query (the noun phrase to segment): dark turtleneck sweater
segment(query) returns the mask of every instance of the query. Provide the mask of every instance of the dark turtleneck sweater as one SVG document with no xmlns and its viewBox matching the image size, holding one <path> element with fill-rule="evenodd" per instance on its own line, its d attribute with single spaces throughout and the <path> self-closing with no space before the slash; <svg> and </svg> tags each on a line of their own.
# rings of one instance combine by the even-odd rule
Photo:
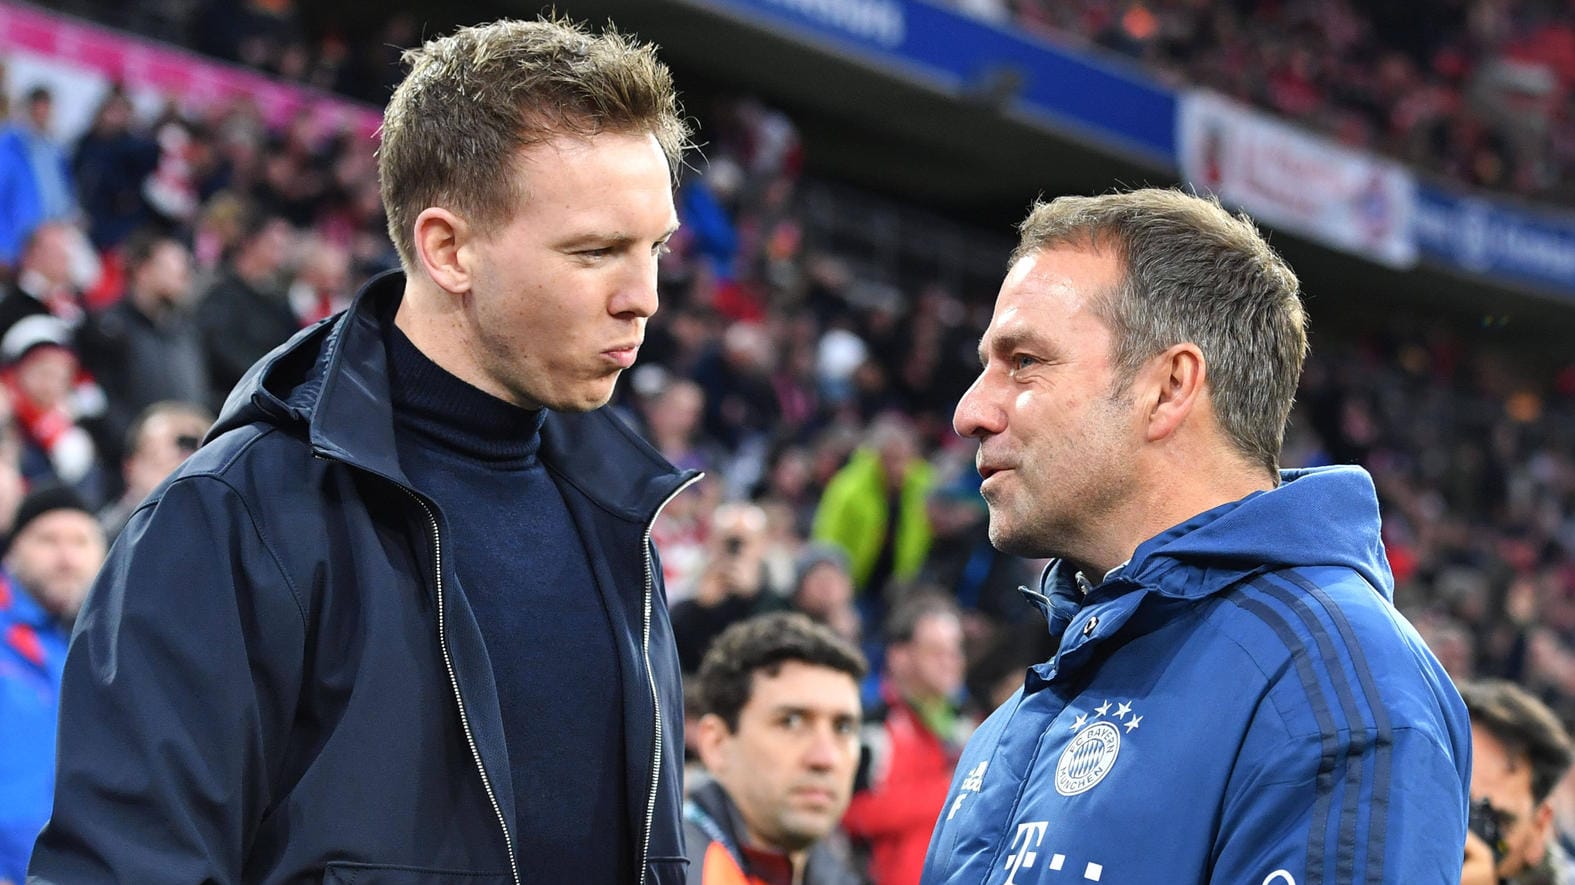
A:
<svg viewBox="0 0 1575 885">
<path fill-rule="evenodd" d="M 463 382 L 424 356 L 391 321 L 385 331 L 400 464 L 414 485 L 435 500 L 445 518 L 444 550 L 452 559 L 457 581 L 481 628 L 496 683 L 516 796 L 516 859 L 524 882 L 628 882 L 638 880 L 626 783 L 620 670 L 607 614 L 583 544 L 561 494 L 537 455 L 545 412 L 524 410 Z"/>
</svg>

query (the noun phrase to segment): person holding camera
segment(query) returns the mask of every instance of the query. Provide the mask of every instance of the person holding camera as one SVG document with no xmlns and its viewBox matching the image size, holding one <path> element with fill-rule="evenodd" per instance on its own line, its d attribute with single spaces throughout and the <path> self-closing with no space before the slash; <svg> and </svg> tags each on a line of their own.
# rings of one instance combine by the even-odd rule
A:
<svg viewBox="0 0 1575 885">
<path fill-rule="evenodd" d="M 1504 680 L 1484 680 L 1457 685 L 1470 714 L 1473 756 L 1469 826 L 1460 885 L 1492 885 L 1503 882 L 1530 882 L 1530 874 L 1545 867 L 1554 820 L 1549 796 L 1572 762 L 1571 738 L 1552 711 L 1523 688 Z"/>
<path fill-rule="evenodd" d="M 694 595 L 673 606 L 671 615 L 681 669 L 685 673 L 697 673 L 704 655 L 716 637 L 733 624 L 754 615 L 781 608 L 781 602 L 766 590 L 765 554 L 768 519 L 761 507 L 747 503 L 727 503 L 718 506 L 712 516 L 706 563 L 698 577 Z"/>
</svg>

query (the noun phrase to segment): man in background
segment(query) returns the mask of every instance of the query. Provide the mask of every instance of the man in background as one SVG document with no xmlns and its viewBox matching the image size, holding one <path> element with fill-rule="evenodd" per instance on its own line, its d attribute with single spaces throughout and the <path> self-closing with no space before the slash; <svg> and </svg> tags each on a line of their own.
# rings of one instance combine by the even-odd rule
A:
<svg viewBox="0 0 1575 885">
<path fill-rule="evenodd" d="M 35 839 L 49 817 L 54 788 L 57 715 L 62 670 L 72 626 L 105 555 L 104 535 L 83 500 L 66 486 L 43 486 L 26 496 L 17 511 L 15 527 L 3 558 L 4 573 L 0 573 L 0 882 L 22 883 Z"/>
<path fill-rule="evenodd" d="M 218 406 L 250 366 L 301 328 L 287 296 L 285 274 L 296 234 L 285 219 L 251 203 L 241 211 L 239 239 L 222 266 L 218 277 L 198 302 L 195 316 L 203 341 L 208 374 L 207 383 Z"/>
<path fill-rule="evenodd" d="M 695 727 L 694 744 L 711 781 L 695 790 L 685 808 L 685 834 L 689 856 L 688 885 L 853 885 L 860 880 L 824 841 L 834 832 L 848 802 L 859 757 L 859 683 L 867 668 L 859 651 L 828 629 L 797 613 L 772 613 L 735 624 L 717 638 L 700 668 L 698 692 L 703 713 Z"/>
<path fill-rule="evenodd" d="M 120 497 L 99 512 L 98 517 L 109 541 L 114 542 L 132 513 L 158 485 L 196 451 L 214 421 L 211 413 L 196 403 L 171 400 L 152 404 L 138 416 L 127 433 L 122 468 L 123 491 Z"/>
<path fill-rule="evenodd" d="M 144 228 L 127 239 L 122 248 L 127 285 L 123 298 L 100 313 L 90 314 L 77 335 L 77 352 L 106 395 L 107 404 L 99 449 L 107 464 L 117 463 L 125 456 L 124 439 L 138 415 L 155 403 L 168 400 L 205 404 L 211 400 L 202 339 L 191 313 L 193 299 L 191 254 L 184 244 L 173 238 Z"/>
<path fill-rule="evenodd" d="M 1459 683 L 1458 688 L 1470 714 L 1473 758 L 1471 782 L 1471 821 L 1460 885 L 1493 885 L 1500 882 L 1563 881 L 1555 878 L 1532 878 L 1548 866 L 1555 814 L 1548 798 L 1571 764 L 1573 747 L 1567 731 L 1548 707 L 1516 684 L 1501 679 Z"/>
<path fill-rule="evenodd" d="M 931 833 L 944 803 L 958 757 L 971 729 L 957 707 L 965 672 L 962 625 L 956 606 L 945 596 L 920 593 L 900 601 L 892 611 L 884 627 L 885 651 L 879 703 L 867 712 L 863 729 L 865 753 L 857 788 L 843 823 L 846 832 L 869 847 L 871 877 L 882 885 L 918 885 Z"/>
</svg>

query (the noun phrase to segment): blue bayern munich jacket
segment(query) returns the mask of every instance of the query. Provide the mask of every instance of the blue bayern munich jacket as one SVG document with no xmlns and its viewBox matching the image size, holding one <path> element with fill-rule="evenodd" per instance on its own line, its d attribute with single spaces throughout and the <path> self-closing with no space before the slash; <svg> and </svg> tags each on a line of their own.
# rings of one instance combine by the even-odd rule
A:
<svg viewBox="0 0 1575 885">
<path fill-rule="evenodd" d="M 1392 580 L 1379 539 L 1377 499 L 1369 476 L 1356 467 L 1284 472 L 1281 486 L 1210 510 L 1143 543 L 1128 563 L 1084 595 L 1069 570 L 1053 562 L 1034 598 L 1061 644 L 1055 657 L 1029 670 L 1024 687 L 984 723 L 968 744 L 932 838 L 923 882 L 1022 885 L 1179 885 L 1329 885 L 1458 883 L 1466 828 L 1470 751 L 1469 717 L 1447 674 L 1391 602 Z"/>
<path fill-rule="evenodd" d="M 347 313 L 304 331 L 253 368 L 235 390 L 208 442 L 132 515 L 80 614 L 64 668 L 57 790 L 53 816 L 34 850 L 30 883 L 314 883 L 515 885 L 532 881 L 532 857 L 518 855 L 516 802 L 497 694 L 481 631 L 456 579 L 444 512 L 411 485 L 398 464 L 379 319 L 400 296 L 404 277 L 391 273 L 368 283 Z M 677 659 L 649 529 L 660 507 L 696 475 L 678 472 L 606 409 L 575 415 L 550 413 L 542 428 L 541 459 L 558 485 L 584 542 L 619 653 L 632 855 L 643 862 L 638 885 L 681 885 L 687 864 L 682 838 L 682 700 Z M 610 702 L 606 686 L 565 685 L 585 705 Z M 539 760 L 555 777 L 582 778 L 573 759 Z M 564 654 L 574 654 L 574 636 L 564 636 Z"/>
</svg>

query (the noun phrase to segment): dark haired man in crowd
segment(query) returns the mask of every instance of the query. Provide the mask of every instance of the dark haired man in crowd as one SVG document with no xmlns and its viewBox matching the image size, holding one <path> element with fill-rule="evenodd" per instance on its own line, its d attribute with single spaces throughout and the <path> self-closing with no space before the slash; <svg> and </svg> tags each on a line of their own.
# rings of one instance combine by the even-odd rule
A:
<svg viewBox="0 0 1575 885">
<path fill-rule="evenodd" d="M 165 401 L 152 404 L 136 417 L 126 435 L 121 470 L 123 492 L 115 501 L 100 510 L 99 518 L 109 541 L 114 542 L 134 511 L 158 485 L 196 451 L 213 422 L 213 416 L 197 403 Z"/>
<path fill-rule="evenodd" d="M 40 882 L 404 881 L 677 883 L 683 881 L 680 677 L 649 532 L 659 508 L 689 482 L 604 407 L 637 351 L 657 302 L 657 259 L 676 226 L 671 180 L 687 137 L 669 73 L 646 44 L 546 19 L 467 27 L 406 54 L 413 67 L 386 107 L 378 158 L 382 193 L 403 270 L 373 279 L 335 321 L 310 327 L 248 370 L 203 446 L 130 518 L 88 603 L 64 669 L 59 792 L 29 872 Z"/>
<path fill-rule="evenodd" d="M 1447 882 L 1458 877 L 1465 835 L 1470 736 L 1465 708 L 1443 668 L 1392 604 L 1393 582 L 1380 536 L 1378 500 L 1370 477 L 1357 467 L 1279 471 L 1280 448 L 1308 343 L 1297 277 L 1244 216 L 1229 215 L 1216 202 L 1171 190 L 1150 189 L 1092 197 L 1062 197 L 1031 210 L 980 346 L 982 370 L 955 410 L 955 430 L 975 440 L 991 541 L 1006 553 L 1053 559 L 1033 599 L 1059 647 L 975 733 L 961 759 L 926 860 L 926 883 L 1047 882 L 1055 875 L 1091 881 L 1349 885 L 1354 882 Z"/>
<path fill-rule="evenodd" d="M 77 333 L 77 352 L 106 395 L 105 438 L 99 440 L 101 453 L 107 463 L 117 463 L 125 453 L 122 443 L 135 418 L 152 404 L 169 399 L 207 405 L 211 398 L 202 340 L 192 316 L 192 260 L 189 250 L 178 240 L 146 228 L 130 236 L 121 247 L 126 279 L 126 292 L 118 302 L 99 313 L 91 314 Z"/>
<path fill-rule="evenodd" d="M 859 758 L 859 685 L 867 666 L 858 650 L 830 630 L 800 614 L 777 612 L 742 621 L 722 632 L 706 655 L 698 676 L 701 715 L 693 741 L 712 782 L 696 789 L 684 810 L 690 885 L 852 885 L 860 880 L 825 842 L 847 807 Z"/>
<path fill-rule="evenodd" d="M 301 328 L 287 297 L 285 276 L 296 232 L 284 218 L 254 204 L 245 204 L 239 215 L 239 237 L 215 279 L 196 304 L 195 318 L 203 341 L 208 376 L 207 383 L 220 403 L 253 364 Z"/>
<path fill-rule="evenodd" d="M 1501 679 L 1461 683 L 1458 687 L 1470 715 L 1473 757 L 1471 780 L 1471 832 L 1467 839 L 1465 860 L 1460 879 L 1461 885 L 1485 885 L 1514 880 L 1542 866 L 1547 859 L 1555 820 L 1549 797 L 1572 762 L 1571 738 L 1551 709 L 1519 686 Z"/>
</svg>

